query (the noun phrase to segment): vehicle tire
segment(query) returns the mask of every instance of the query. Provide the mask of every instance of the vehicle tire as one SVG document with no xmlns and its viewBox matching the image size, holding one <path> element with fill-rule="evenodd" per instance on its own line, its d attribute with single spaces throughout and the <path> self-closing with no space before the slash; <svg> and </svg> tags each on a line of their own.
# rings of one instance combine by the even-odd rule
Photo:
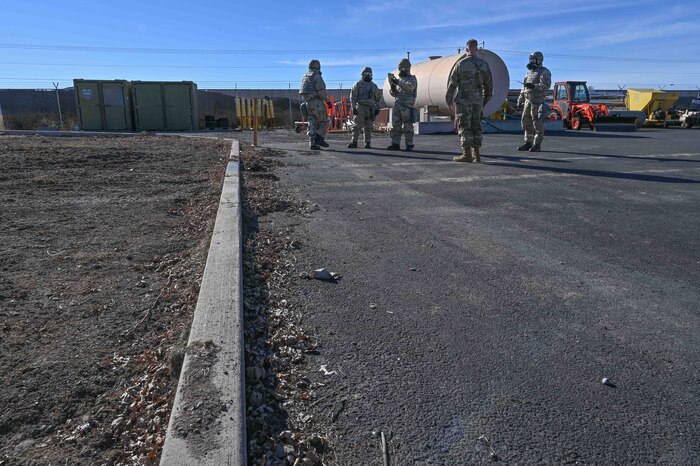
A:
<svg viewBox="0 0 700 466">
<path fill-rule="evenodd" d="M 581 117 L 575 117 L 572 122 L 572 128 L 575 130 L 580 130 L 583 124 L 582 119 Z"/>
<path fill-rule="evenodd" d="M 302 129 L 302 126 L 300 125 L 295 125 L 295 131 L 297 134 L 301 133 Z"/>
</svg>

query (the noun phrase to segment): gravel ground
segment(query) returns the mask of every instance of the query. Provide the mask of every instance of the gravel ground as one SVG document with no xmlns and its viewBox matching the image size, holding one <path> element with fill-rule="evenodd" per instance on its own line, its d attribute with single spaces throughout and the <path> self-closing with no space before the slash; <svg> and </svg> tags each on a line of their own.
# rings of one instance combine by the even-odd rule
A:
<svg viewBox="0 0 700 466">
<path fill-rule="evenodd" d="M 0 136 L 0 347 L 0 464 L 156 464 L 163 442 L 189 328 L 195 306 L 230 146 L 226 141 L 151 136 L 67 138 Z"/>
<path fill-rule="evenodd" d="M 309 407 L 315 403 L 313 392 L 320 384 L 311 382 L 300 366 L 309 354 L 315 354 L 319 351 L 314 338 L 303 329 L 303 309 L 290 303 L 289 299 L 295 280 L 306 279 L 308 275 L 299 276 L 296 265 L 295 251 L 308 246 L 295 239 L 294 223 L 311 214 L 315 208 L 307 202 L 301 202 L 293 195 L 280 187 L 275 171 L 284 169 L 286 156 L 279 151 L 252 148 L 249 144 L 242 144 L 241 159 L 243 179 L 242 190 L 244 213 L 244 290 L 248 448 L 249 465 L 310 466 L 333 463 L 334 456 L 330 437 L 316 432 L 313 415 L 308 414 Z"/>
</svg>

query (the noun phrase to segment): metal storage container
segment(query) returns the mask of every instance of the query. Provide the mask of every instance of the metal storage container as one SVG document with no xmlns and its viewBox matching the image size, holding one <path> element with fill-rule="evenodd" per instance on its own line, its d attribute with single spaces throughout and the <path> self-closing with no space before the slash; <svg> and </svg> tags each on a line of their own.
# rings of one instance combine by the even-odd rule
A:
<svg viewBox="0 0 700 466">
<path fill-rule="evenodd" d="M 174 82 L 132 81 L 135 122 L 136 130 L 155 131 L 173 131 L 196 130 L 199 123 L 196 96 L 197 88 L 196 84 L 190 81 Z"/>
<path fill-rule="evenodd" d="M 78 113 L 81 130 L 118 131 L 134 131 L 133 111 L 131 96 L 131 84 L 124 80 L 94 80 L 74 79 L 74 86 Z"/>
</svg>

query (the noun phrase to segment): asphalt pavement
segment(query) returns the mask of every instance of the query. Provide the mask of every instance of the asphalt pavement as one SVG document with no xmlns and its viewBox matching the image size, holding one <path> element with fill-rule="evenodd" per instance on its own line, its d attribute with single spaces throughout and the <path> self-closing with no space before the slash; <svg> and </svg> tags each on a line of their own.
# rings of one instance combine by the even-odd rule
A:
<svg viewBox="0 0 700 466">
<path fill-rule="evenodd" d="M 347 135 L 329 135 L 330 150 L 308 151 L 304 137 L 291 132 L 261 132 L 260 145 L 287 151 L 286 165 L 277 171 L 281 184 L 318 207 L 310 218 L 268 217 L 260 223 L 293 224 L 304 246 L 296 253 L 300 271 L 324 267 L 343 276 L 337 283 L 298 279 L 291 299 L 303 310 L 305 328 L 316 335 L 322 348 L 305 365 L 312 381 L 319 383 L 311 409 L 316 425 L 334 434 L 338 465 L 382 465 L 378 431 L 387 433 L 392 465 L 463 465 L 499 461 L 509 464 L 700 464 L 700 130 L 671 128 L 627 133 L 567 132 L 547 135 L 540 153 L 516 152 L 521 136 L 510 134 L 485 135 L 481 164 L 453 163 L 450 158 L 460 152 L 457 135 L 417 135 L 415 152 L 383 150 L 390 142 L 384 134 L 373 137 L 374 149 L 346 149 Z"/>
</svg>

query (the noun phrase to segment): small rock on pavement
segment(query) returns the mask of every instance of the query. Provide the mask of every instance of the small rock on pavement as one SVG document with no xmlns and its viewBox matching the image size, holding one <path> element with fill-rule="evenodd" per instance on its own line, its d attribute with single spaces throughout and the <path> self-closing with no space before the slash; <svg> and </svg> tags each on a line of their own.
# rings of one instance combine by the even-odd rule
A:
<svg viewBox="0 0 700 466">
<path fill-rule="evenodd" d="M 334 280 L 337 278 L 337 274 L 333 272 L 330 272 L 324 268 L 319 269 L 313 271 L 313 277 L 314 279 L 323 280 L 327 280 L 329 281 Z"/>
<path fill-rule="evenodd" d="M 606 377 L 601 380 L 601 383 L 607 386 L 612 386 L 615 385 L 611 382 L 609 378 Z"/>
</svg>

